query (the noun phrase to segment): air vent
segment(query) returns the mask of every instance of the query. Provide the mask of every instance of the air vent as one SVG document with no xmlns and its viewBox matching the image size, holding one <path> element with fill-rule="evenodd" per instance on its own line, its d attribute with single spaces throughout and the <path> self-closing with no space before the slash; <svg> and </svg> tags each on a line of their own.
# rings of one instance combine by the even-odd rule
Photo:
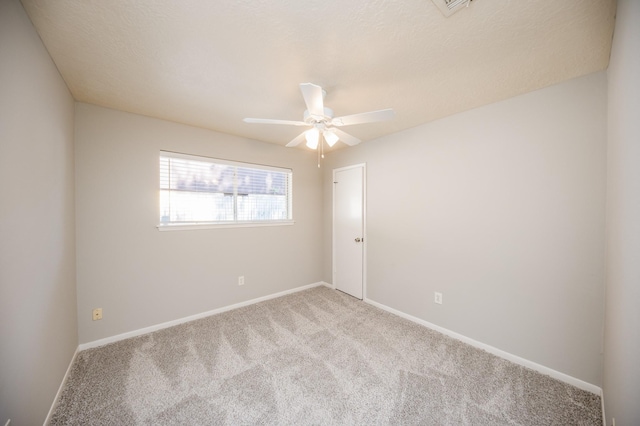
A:
<svg viewBox="0 0 640 426">
<path fill-rule="evenodd" d="M 445 17 L 449 17 L 454 13 L 460 10 L 464 7 L 469 5 L 472 0 L 432 0 L 434 4 L 438 7 Z"/>
</svg>

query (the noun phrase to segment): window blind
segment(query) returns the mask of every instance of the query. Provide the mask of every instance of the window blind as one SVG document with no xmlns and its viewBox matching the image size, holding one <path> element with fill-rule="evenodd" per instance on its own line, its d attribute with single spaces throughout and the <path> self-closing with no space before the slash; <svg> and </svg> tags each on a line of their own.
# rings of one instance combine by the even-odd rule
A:
<svg viewBox="0 0 640 426">
<path fill-rule="evenodd" d="M 287 169 L 176 153 L 160 150 L 160 226 L 174 225 L 213 224 L 231 224 L 238 223 L 292 221 L 292 169 Z"/>
</svg>

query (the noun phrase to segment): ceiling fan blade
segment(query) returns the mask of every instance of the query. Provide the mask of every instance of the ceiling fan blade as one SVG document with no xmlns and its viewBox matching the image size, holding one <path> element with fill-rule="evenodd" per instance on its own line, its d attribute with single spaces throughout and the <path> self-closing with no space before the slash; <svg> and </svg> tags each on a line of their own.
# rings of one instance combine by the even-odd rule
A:
<svg viewBox="0 0 640 426">
<path fill-rule="evenodd" d="M 317 85 L 310 83 L 301 83 L 300 88 L 306 105 L 310 115 L 320 117 L 324 117 L 323 93 L 321 87 Z"/>
<path fill-rule="evenodd" d="M 302 142 L 305 141 L 305 135 L 306 131 L 299 135 L 287 144 L 286 147 L 293 147 L 298 145 Z"/>
<path fill-rule="evenodd" d="M 331 124 L 335 126 L 343 126 L 388 120 L 394 118 L 395 114 L 394 109 L 386 109 L 382 110 L 368 112 L 355 114 L 341 117 L 337 117 L 332 119 Z"/>
<path fill-rule="evenodd" d="M 273 119 L 249 118 L 244 118 L 243 121 L 247 123 L 268 124 L 290 125 L 301 126 L 308 126 L 308 124 L 302 121 L 283 120 Z"/>
<path fill-rule="evenodd" d="M 331 131 L 338 136 L 341 141 L 350 146 L 353 146 L 358 144 L 362 141 L 361 140 L 337 128 L 331 128 Z"/>
</svg>

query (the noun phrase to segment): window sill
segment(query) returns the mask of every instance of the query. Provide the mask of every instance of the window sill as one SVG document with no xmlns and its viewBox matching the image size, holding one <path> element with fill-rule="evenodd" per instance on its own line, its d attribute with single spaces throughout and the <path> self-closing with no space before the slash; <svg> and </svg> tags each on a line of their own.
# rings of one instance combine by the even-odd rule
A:
<svg viewBox="0 0 640 426">
<path fill-rule="evenodd" d="M 287 220 L 283 221 L 255 222 L 216 223 L 185 224 L 160 224 L 156 226 L 159 231 L 178 231 L 191 230 L 208 229 L 231 228 L 261 227 L 280 226 L 286 226 L 295 224 L 294 220 Z"/>
</svg>

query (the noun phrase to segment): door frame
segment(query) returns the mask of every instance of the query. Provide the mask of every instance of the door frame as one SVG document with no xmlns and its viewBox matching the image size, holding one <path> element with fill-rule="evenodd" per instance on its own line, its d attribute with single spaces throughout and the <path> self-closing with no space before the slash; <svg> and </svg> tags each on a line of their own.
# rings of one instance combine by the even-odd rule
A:
<svg viewBox="0 0 640 426">
<path fill-rule="evenodd" d="M 336 258 L 335 217 L 336 213 L 335 200 L 335 191 L 336 173 L 342 171 L 355 168 L 362 168 L 362 200 L 363 206 L 362 217 L 363 221 L 362 226 L 363 226 L 362 235 L 363 240 L 362 275 L 362 287 L 363 301 L 367 300 L 367 246 L 368 242 L 367 233 L 367 182 L 366 163 L 359 163 L 353 165 L 332 169 L 332 258 L 332 287 L 336 290 Z"/>
</svg>

